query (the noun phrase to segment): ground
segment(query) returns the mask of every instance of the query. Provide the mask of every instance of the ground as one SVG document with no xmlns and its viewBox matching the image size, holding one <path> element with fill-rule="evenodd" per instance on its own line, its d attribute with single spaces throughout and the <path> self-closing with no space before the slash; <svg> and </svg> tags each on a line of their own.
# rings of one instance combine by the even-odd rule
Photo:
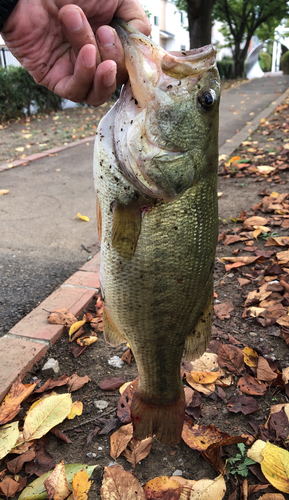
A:
<svg viewBox="0 0 289 500">
<path fill-rule="evenodd" d="M 237 158 L 230 162 L 220 161 L 219 173 L 220 211 L 220 241 L 217 248 L 215 267 L 215 306 L 232 301 L 233 308 L 224 320 L 214 314 L 211 341 L 208 352 L 218 353 L 221 345 L 243 349 L 247 346 L 253 349 L 258 356 L 267 360 L 274 373 L 281 372 L 289 366 L 289 346 L 285 342 L 286 332 L 281 336 L 280 327 L 274 318 L 263 319 L 264 326 L 248 312 L 244 318 L 245 303 L 248 293 L 252 292 L 265 283 L 276 282 L 288 274 L 289 268 L 270 271 L 275 259 L 274 253 L 250 264 L 226 270 L 222 257 L 256 256 L 256 251 L 285 251 L 288 247 L 265 246 L 268 239 L 251 235 L 246 240 L 228 244 L 227 236 L 238 236 L 243 230 L 243 220 L 254 215 L 270 219 L 267 224 L 274 236 L 287 236 L 286 220 L 289 207 L 283 206 L 274 212 L 259 205 L 265 197 L 274 192 L 278 195 L 289 192 L 288 170 L 289 166 L 289 149 L 283 146 L 289 143 L 289 104 L 284 102 L 234 154 Z M 99 465 L 93 473 L 94 482 L 89 495 L 90 499 L 99 499 L 103 467 L 115 462 L 110 456 L 109 434 L 96 434 L 88 445 L 86 440 L 96 426 L 102 428 L 109 422 L 113 432 L 121 425 L 116 415 L 119 396 L 118 390 L 105 392 L 98 385 L 108 377 L 121 377 L 126 381 L 133 381 L 138 374 L 134 360 L 130 364 L 124 363 L 121 368 L 112 368 L 107 361 L 113 356 L 122 356 L 128 346 L 110 347 L 99 332 L 98 340 L 76 358 L 71 354 L 75 345 L 68 342 L 68 335 L 59 340 L 49 352 L 48 356 L 59 360 L 60 375 L 76 373 L 80 376 L 87 375 L 91 380 L 84 387 L 72 394 L 74 400 L 83 401 L 84 413 L 73 420 L 66 420 L 57 427 L 73 442 L 68 445 L 51 434 L 47 449 L 52 456 L 55 464 L 64 459 L 66 463 L 80 462 Z M 187 410 L 194 423 L 206 426 L 212 424 L 220 430 L 235 436 L 247 435 L 269 437 L 263 427 L 269 415 L 271 406 L 278 403 L 289 403 L 289 386 L 269 384 L 263 395 L 253 396 L 260 408 L 254 415 L 230 412 L 227 405 L 231 397 L 241 395 L 237 384 L 242 374 L 256 375 L 256 370 L 247 366 L 240 373 L 234 368 L 227 372 L 233 376 L 233 385 L 220 387 L 206 395 L 195 390 L 195 396 L 201 397 L 201 403 Z M 170 448 L 153 439 L 151 453 L 133 468 L 130 463 L 122 456 L 116 460 L 127 470 L 132 470 L 142 485 L 156 476 L 171 476 L 177 469 L 187 479 L 215 478 L 217 473 L 210 463 L 197 451 L 192 449 L 183 441 Z M 269 492 L 278 492 L 273 488 L 252 492 L 247 498 L 241 491 L 244 477 L 226 474 L 227 490 L 225 499 L 243 498 L 256 499 Z M 29 383 L 33 377 L 39 378 L 41 386 L 47 378 L 41 372 L 44 361 L 25 377 L 25 382 Z M 236 456 L 238 449 L 234 444 L 221 449 L 223 460 Z M 262 484 L 262 476 L 258 465 L 254 475 L 250 470 L 248 477 L 249 484 Z M 288 446 L 288 439 L 278 438 L 271 428 L 270 439 L 281 447 Z M 103 400 L 110 404 L 103 410 L 98 410 L 93 402 Z M 265 170 L 261 174 L 257 166 L 275 166 L 275 171 Z M 285 309 L 289 305 L 285 289 L 282 303 Z M 95 313 L 95 301 L 87 307 L 90 312 Z M 66 392 L 66 387 L 60 387 L 57 392 Z M 248 279 L 245 285 L 237 278 Z M 183 367 L 186 372 L 191 371 L 185 363 Z M 289 495 L 284 493 L 284 498 L 289 499 Z"/>
</svg>

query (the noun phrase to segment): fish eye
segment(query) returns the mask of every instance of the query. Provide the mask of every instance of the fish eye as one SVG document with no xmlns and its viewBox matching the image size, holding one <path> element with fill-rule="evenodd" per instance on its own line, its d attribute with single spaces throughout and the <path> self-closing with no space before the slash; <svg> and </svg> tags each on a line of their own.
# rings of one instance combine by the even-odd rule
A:
<svg viewBox="0 0 289 500">
<path fill-rule="evenodd" d="M 214 91 L 212 90 L 211 90 L 203 92 L 201 95 L 199 95 L 198 99 L 203 108 L 207 110 L 211 110 L 214 106 L 216 102 L 216 95 Z"/>
</svg>

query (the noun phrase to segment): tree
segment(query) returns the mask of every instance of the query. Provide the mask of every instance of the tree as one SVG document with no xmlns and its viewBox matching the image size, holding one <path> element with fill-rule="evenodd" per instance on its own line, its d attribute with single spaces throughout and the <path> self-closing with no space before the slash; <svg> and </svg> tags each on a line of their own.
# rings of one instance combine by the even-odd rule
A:
<svg viewBox="0 0 289 500">
<path fill-rule="evenodd" d="M 189 30 L 190 38 L 190 48 L 197 48 L 211 43 L 212 17 L 212 9 L 214 4 L 216 0 L 175 0 L 176 5 L 179 10 L 187 11 L 188 17 Z"/>
<path fill-rule="evenodd" d="M 288 3 L 284 0 L 216 0 L 212 13 L 213 19 L 223 22 L 222 32 L 225 38 L 232 50 L 234 62 L 234 77 L 239 77 L 243 75 L 244 71 L 244 65 L 251 39 L 254 33 L 258 32 L 258 36 L 264 39 L 272 37 L 275 29 L 283 18 L 287 17 L 289 12 Z M 188 4 L 192 0 L 187 0 Z"/>
</svg>

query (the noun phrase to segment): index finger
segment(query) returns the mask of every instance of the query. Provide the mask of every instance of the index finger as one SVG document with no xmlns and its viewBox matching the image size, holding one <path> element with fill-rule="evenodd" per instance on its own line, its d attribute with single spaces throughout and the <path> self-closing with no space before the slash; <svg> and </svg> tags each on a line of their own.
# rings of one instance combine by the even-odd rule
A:
<svg viewBox="0 0 289 500">
<path fill-rule="evenodd" d="M 146 14 L 144 9 L 138 1 L 139 0 L 122 0 L 119 4 L 118 8 L 115 12 L 114 17 L 118 17 L 122 19 L 133 26 L 133 27 L 147 36 L 149 36 L 151 32 L 151 27 L 150 22 Z"/>
</svg>

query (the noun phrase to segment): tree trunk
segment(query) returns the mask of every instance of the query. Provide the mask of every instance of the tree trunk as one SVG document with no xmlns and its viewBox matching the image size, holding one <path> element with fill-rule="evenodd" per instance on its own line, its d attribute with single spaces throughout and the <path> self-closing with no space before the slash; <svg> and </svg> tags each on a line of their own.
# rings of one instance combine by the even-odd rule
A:
<svg viewBox="0 0 289 500">
<path fill-rule="evenodd" d="M 242 77 L 244 73 L 244 65 L 246 56 L 240 48 L 240 43 L 236 42 L 236 39 L 235 41 L 235 45 L 233 53 L 234 66 L 233 73 L 233 78 L 235 78 Z"/>
<path fill-rule="evenodd" d="M 215 0 L 187 0 L 188 12 L 188 16 L 190 39 L 190 48 L 197 48 L 211 43 L 211 35 L 212 23 L 211 16 L 212 10 Z"/>
</svg>

